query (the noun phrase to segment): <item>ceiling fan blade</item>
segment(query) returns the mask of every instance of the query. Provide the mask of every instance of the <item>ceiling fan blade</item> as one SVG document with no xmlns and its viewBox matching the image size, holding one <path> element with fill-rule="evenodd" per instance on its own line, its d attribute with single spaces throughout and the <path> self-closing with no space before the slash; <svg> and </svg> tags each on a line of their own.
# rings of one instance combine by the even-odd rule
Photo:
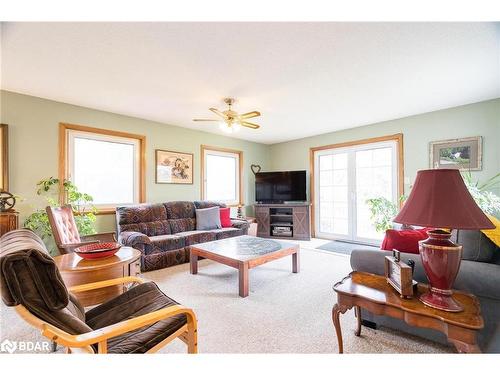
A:
<svg viewBox="0 0 500 375">
<path fill-rule="evenodd" d="M 217 115 L 223 118 L 224 119 L 228 118 L 227 117 L 225 114 L 215 108 L 210 108 L 208 109 Z"/>
<path fill-rule="evenodd" d="M 252 111 L 244 114 L 242 114 L 238 117 L 243 120 L 251 118 L 260 116 L 261 114 L 260 112 L 256 111 Z"/>
<path fill-rule="evenodd" d="M 216 119 L 193 119 L 193 121 L 200 122 L 220 122 L 220 120 Z"/>
<path fill-rule="evenodd" d="M 256 129 L 260 128 L 260 126 L 256 124 L 245 121 L 242 121 L 241 124 L 241 126 L 247 127 L 252 129 Z"/>
</svg>

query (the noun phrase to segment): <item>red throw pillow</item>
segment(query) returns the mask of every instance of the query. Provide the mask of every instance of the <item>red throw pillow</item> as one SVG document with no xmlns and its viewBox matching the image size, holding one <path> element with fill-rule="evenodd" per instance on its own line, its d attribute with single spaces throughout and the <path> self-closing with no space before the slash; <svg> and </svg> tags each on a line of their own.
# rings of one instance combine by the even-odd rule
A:
<svg viewBox="0 0 500 375">
<path fill-rule="evenodd" d="M 231 219 L 230 218 L 230 208 L 228 207 L 226 208 L 219 208 L 220 215 L 220 219 L 222 228 L 225 228 L 232 227 Z"/>
<path fill-rule="evenodd" d="M 393 249 L 401 251 L 401 252 L 419 254 L 419 249 L 418 242 L 428 238 L 427 231 L 432 228 L 421 228 L 423 229 L 407 230 L 398 230 L 390 229 L 386 230 L 386 233 L 383 241 L 381 247 L 382 250 L 387 250 L 392 251 Z"/>
</svg>

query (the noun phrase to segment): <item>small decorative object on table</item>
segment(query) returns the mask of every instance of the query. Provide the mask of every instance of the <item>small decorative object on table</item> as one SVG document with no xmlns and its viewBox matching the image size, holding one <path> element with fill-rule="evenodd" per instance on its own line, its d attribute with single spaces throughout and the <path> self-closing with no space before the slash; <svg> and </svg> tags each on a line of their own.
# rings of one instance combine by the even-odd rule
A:
<svg viewBox="0 0 500 375">
<path fill-rule="evenodd" d="M 12 208 L 15 206 L 16 201 L 15 197 L 10 193 L 6 191 L 0 190 L 0 236 L 8 232 L 13 230 L 18 229 L 19 223 L 19 213 Z"/>
<path fill-rule="evenodd" d="M 11 210 L 12 210 L 15 205 L 16 201 L 14 195 L 6 191 L 0 191 L 0 212 L 5 212 Z"/>
<path fill-rule="evenodd" d="M 76 254 L 85 259 L 101 259 L 113 256 L 121 247 L 120 243 L 114 242 L 106 242 L 104 243 L 93 243 L 75 248 L 74 251 Z"/>
<path fill-rule="evenodd" d="M 400 261 L 400 252 L 396 250 L 393 250 L 393 256 L 385 256 L 385 275 L 388 283 L 395 289 L 396 289 L 402 298 L 412 298 L 417 283 L 413 279 L 413 268 L 411 264 L 406 264 Z"/>
<path fill-rule="evenodd" d="M 435 228 L 466 229 L 494 229 L 495 227 L 475 202 L 468 190 L 458 169 L 436 169 L 418 171 L 415 182 L 408 199 L 394 221 L 400 223 Z M 457 245 L 450 240 L 451 232 L 440 229 L 427 231 L 429 238 L 425 240 L 419 241 L 419 250 L 423 266 L 430 285 L 430 290 L 420 296 L 420 300 L 426 305 L 441 310 L 452 312 L 459 312 L 464 310 L 463 306 L 452 298 L 453 293 L 452 288 L 460 267 L 463 246 Z"/>
</svg>

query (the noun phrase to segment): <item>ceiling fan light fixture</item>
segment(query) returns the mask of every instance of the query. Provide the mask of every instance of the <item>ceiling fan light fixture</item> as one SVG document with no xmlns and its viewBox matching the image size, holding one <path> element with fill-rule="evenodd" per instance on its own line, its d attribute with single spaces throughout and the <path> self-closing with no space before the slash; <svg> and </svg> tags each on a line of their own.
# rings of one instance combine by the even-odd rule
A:
<svg viewBox="0 0 500 375">
<path fill-rule="evenodd" d="M 227 133 L 232 133 L 233 131 L 232 127 L 228 124 L 225 122 L 221 121 L 219 124 L 219 128 L 223 131 Z"/>
<path fill-rule="evenodd" d="M 193 119 L 193 121 L 214 122 L 218 123 L 220 129 L 226 133 L 232 133 L 237 132 L 243 127 L 254 129 L 258 129 L 260 126 L 254 123 L 246 121 L 248 119 L 260 116 L 262 114 L 258 111 L 253 111 L 246 113 L 240 115 L 238 112 L 232 110 L 231 106 L 234 102 L 234 98 L 225 98 L 224 101 L 228 106 L 228 109 L 224 111 L 220 111 L 215 108 L 210 108 L 208 109 L 220 118 L 218 119 Z"/>
</svg>

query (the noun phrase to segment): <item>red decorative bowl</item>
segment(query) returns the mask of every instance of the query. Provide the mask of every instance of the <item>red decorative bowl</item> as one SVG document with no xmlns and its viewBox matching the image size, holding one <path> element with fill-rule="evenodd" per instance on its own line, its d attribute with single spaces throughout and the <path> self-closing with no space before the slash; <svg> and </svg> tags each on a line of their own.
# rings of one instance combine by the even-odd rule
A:
<svg viewBox="0 0 500 375">
<path fill-rule="evenodd" d="M 104 243 L 94 243 L 82 246 L 75 248 L 74 252 L 81 257 L 85 259 L 100 259 L 110 257 L 114 255 L 121 247 L 120 243 L 114 242 L 106 242 Z"/>
</svg>

